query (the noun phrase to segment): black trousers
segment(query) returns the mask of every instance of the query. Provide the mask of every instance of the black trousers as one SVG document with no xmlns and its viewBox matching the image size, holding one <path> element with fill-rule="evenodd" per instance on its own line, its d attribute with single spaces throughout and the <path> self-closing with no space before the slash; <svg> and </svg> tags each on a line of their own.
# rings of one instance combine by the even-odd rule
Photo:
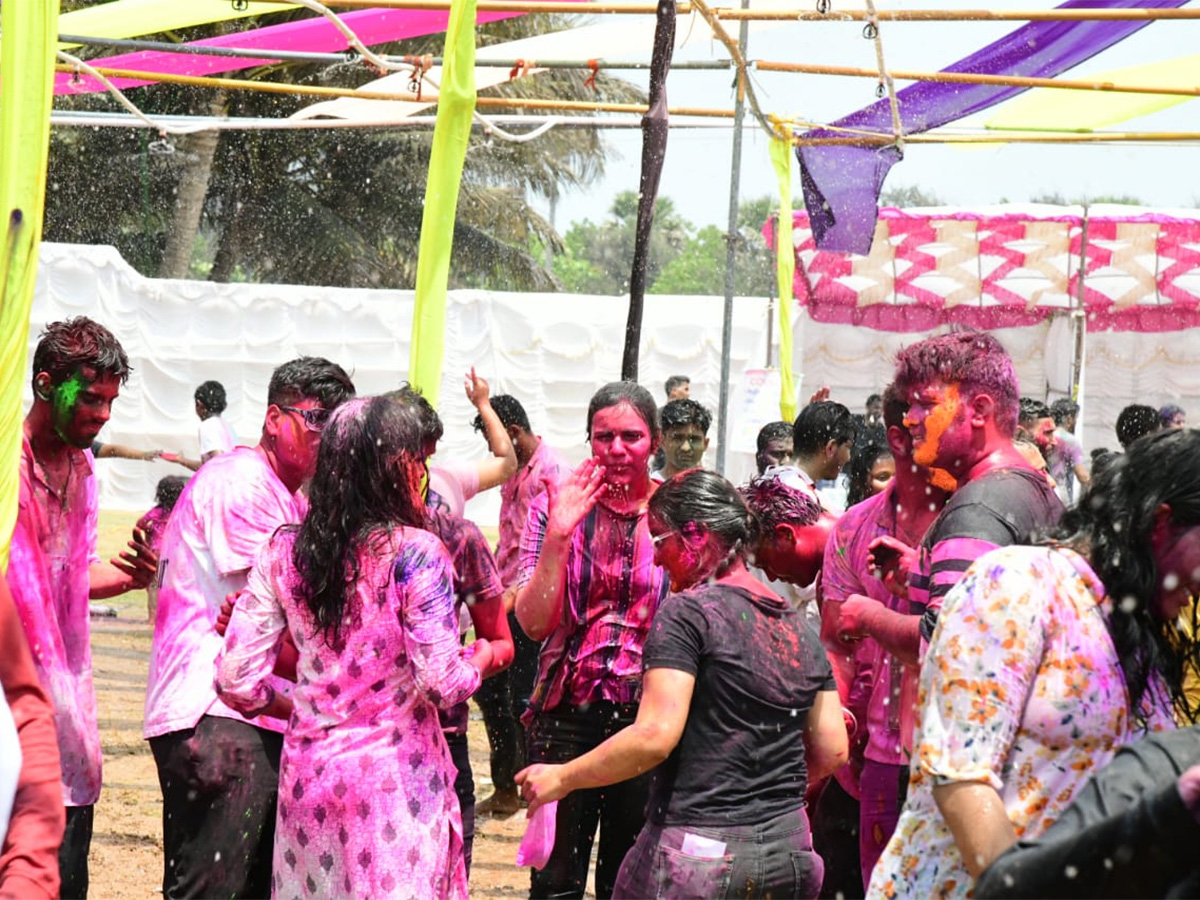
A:
<svg viewBox="0 0 1200 900">
<path fill-rule="evenodd" d="M 509 668 L 483 681 L 474 698 L 482 711 L 490 748 L 490 770 L 493 783 L 497 790 L 511 791 L 515 789 L 514 775 L 525 766 L 525 733 L 519 719 L 527 707 L 537 673 L 540 644 L 527 637 L 518 623 L 514 614 L 510 613 L 508 619 L 514 642 L 514 662 Z"/>
<path fill-rule="evenodd" d="M 813 847 L 824 861 L 824 880 L 819 897 L 842 900 L 860 900 L 865 893 L 862 877 L 859 841 L 860 815 L 859 802 L 844 790 L 835 777 L 829 777 L 816 803 L 811 820 Z"/>
<path fill-rule="evenodd" d="M 531 871 L 530 898 L 583 898 L 593 842 L 599 824 L 599 843 L 595 882 L 597 900 L 611 899 L 619 868 L 626 854 L 633 845 L 643 825 L 650 777 L 649 773 L 608 787 L 576 791 L 558 802 L 555 845 L 545 869 Z M 633 722 L 636 716 L 637 705 L 600 702 L 583 709 L 564 707 L 538 714 L 530 726 L 528 736 L 528 754 L 531 762 L 563 763 L 582 755 Z"/>
<path fill-rule="evenodd" d="M 233 719 L 204 715 L 195 728 L 150 739 L 163 797 L 164 878 L 162 895 L 166 898 L 263 898 L 271 894 L 271 879 L 282 735 Z"/>
<path fill-rule="evenodd" d="M 445 732 L 444 736 L 453 762 L 456 768 L 454 787 L 460 806 L 465 864 L 469 876 L 472 861 L 473 839 L 475 831 L 475 788 L 469 754 L 467 734 L 461 733 Z"/>
<path fill-rule="evenodd" d="M 65 900 L 86 900 L 89 888 L 89 877 L 88 860 L 93 832 L 94 816 L 94 805 L 73 807 L 66 807 L 66 825 L 58 856 L 61 885 L 61 897 Z"/>
</svg>

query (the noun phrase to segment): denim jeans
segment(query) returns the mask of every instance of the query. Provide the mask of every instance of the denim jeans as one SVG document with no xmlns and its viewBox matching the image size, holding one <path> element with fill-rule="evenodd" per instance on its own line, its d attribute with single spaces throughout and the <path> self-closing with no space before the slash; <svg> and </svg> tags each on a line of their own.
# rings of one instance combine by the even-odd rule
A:
<svg viewBox="0 0 1200 900">
<path fill-rule="evenodd" d="M 623 858 L 634 842 L 643 824 L 649 784 L 649 773 L 605 788 L 576 791 L 558 802 L 555 845 L 545 868 L 531 871 L 530 898 L 583 898 L 592 846 L 599 824 L 599 838 L 595 883 L 597 900 L 606 900 L 613 895 L 613 887 Z M 636 705 L 597 702 L 584 709 L 561 707 L 537 715 L 528 728 L 529 762 L 563 763 L 582 755 L 633 722 L 636 716 Z"/>
<path fill-rule="evenodd" d="M 806 812 L 801 808 L 756 825 L 711 827 L 687 826 L 658 826 L 647 822 L 621 868 L 613 895 L 618 898 L 705 898 L 760 897 L 783 898 L 816 898 L 821 888 L 824 867 L 820 856 L 814 851 Z"/>
</svg>

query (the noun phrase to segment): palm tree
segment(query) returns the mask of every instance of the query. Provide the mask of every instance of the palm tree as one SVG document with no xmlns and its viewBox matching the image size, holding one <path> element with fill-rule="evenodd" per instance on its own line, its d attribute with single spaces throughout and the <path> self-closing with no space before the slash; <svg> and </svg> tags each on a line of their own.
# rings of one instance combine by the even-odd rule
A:
<svg viewBox="0 0 1200 900">
<path fill-rule="evenodd" d="M 205 158 L 181 141 L 182 153 L 154 158 L 144 136 L 83 131 L 55 132 L 51 154 L 51 179 L 72 189 L 48 195 L 47 239 L 114 243 L 145 274 L 159 274 L 165 245 L 213 247 L 209 277 L 220 282 L 231 279 L 354 286 L 411 287 L 414 277 L 432 133 L 398 129 L 282 132 L 223 132 L 215 147 L 200 216 L 191 212 L 201 239 L 188 232 L 186 208 L 171 218 L 162 209 L 175 198 L 188 167 L 202 168 Z M 475 134 L 469 146 L 459 202 L 451 269 L 451 285 L 525 289 L 551 289 L 556 281 L 533 252 L 536 247 L 558 244 L 559 238 L 529 202 L 593 183 L 604 171 L 605 145 L 597 129 L 562 128 L 529 143 L 513 144 Z M 593 88 L 584 85 L 586 71 L 556 70 L 499 87 L 491 93 L 512 96 L 545 96 L 635 102 L 642 96 L 631 84 L 600 74 Z M 249 73 L 252 78 L 353 87 L 374 76 L 363 67 L 280 64 Z M 508 41 L 578 24 L 574 17 L 528 15 L 482 26 L 480 43 Z M 156 86 L 131 94 L 146 111 L 173 112 L 205 108 L 213 99 L 203 91 Z M 242 92 L 228 96 L 229 114 L 236 116 L 285 116 L 309 102 L 306 98 Z M 431 36 L 383 48 L 397 54 L 440 53 L 442 36 Z M 107 106 L 107 100 L 72 97 L 75 106 Z M 191 257 L 192 269 L 208 261 Z M 81 209 L 80 196 L 93 200 Z"/>
</svg>

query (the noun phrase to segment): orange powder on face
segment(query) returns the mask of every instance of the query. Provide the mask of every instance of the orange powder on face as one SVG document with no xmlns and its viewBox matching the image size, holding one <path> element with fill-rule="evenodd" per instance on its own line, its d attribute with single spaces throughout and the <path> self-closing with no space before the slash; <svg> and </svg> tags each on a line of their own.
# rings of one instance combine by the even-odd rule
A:
<svg viewBox="0 0 1200 900">
<path fill-rule="evenodd" d="M 919 465 L 932 466 L 937 458 L 940 447 L 940 443 L 946 432 L 954 422 L 960 410 L 959 388 L 957 384 L 950 384 L 945 387 L 940 401 L 926 416 L 922 424 L 924 435 L 919 446 L 914 446 L 913 461 Z M 910 422 L 906 416 L 906 426 Z"/>
</svg>

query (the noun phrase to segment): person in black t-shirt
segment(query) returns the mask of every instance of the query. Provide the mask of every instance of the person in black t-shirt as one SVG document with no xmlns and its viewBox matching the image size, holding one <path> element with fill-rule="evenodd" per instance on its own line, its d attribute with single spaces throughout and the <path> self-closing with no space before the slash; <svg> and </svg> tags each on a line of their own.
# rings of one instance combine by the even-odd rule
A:
<svg viewBox="0 0 1200 900">
<path fill-rule="evenodd" d="M 531 812 L 574 791 L 617 783 L 653 768 L 646 824 L 620 868 L 613 895 L 627 897 L 818 896 L 824 865 L 812 849 L 804 798 L 808 780 L 824 778 L 847 759 L 847 737 L 832 672 L 817 635 L 791 607 L 750 575 L 743 559 L 757 539 L 758 525 L 734 487 L 719 475 L 692 468 L 665 482 L 649 501 L 649 523 L 657 562 L 669 574 L 674 592 L 661 603 L 645 646 L 643 692 L 636 721 L 587 754 L 564 765 L 533 765 L 516 776 Z"/>
</svg>

